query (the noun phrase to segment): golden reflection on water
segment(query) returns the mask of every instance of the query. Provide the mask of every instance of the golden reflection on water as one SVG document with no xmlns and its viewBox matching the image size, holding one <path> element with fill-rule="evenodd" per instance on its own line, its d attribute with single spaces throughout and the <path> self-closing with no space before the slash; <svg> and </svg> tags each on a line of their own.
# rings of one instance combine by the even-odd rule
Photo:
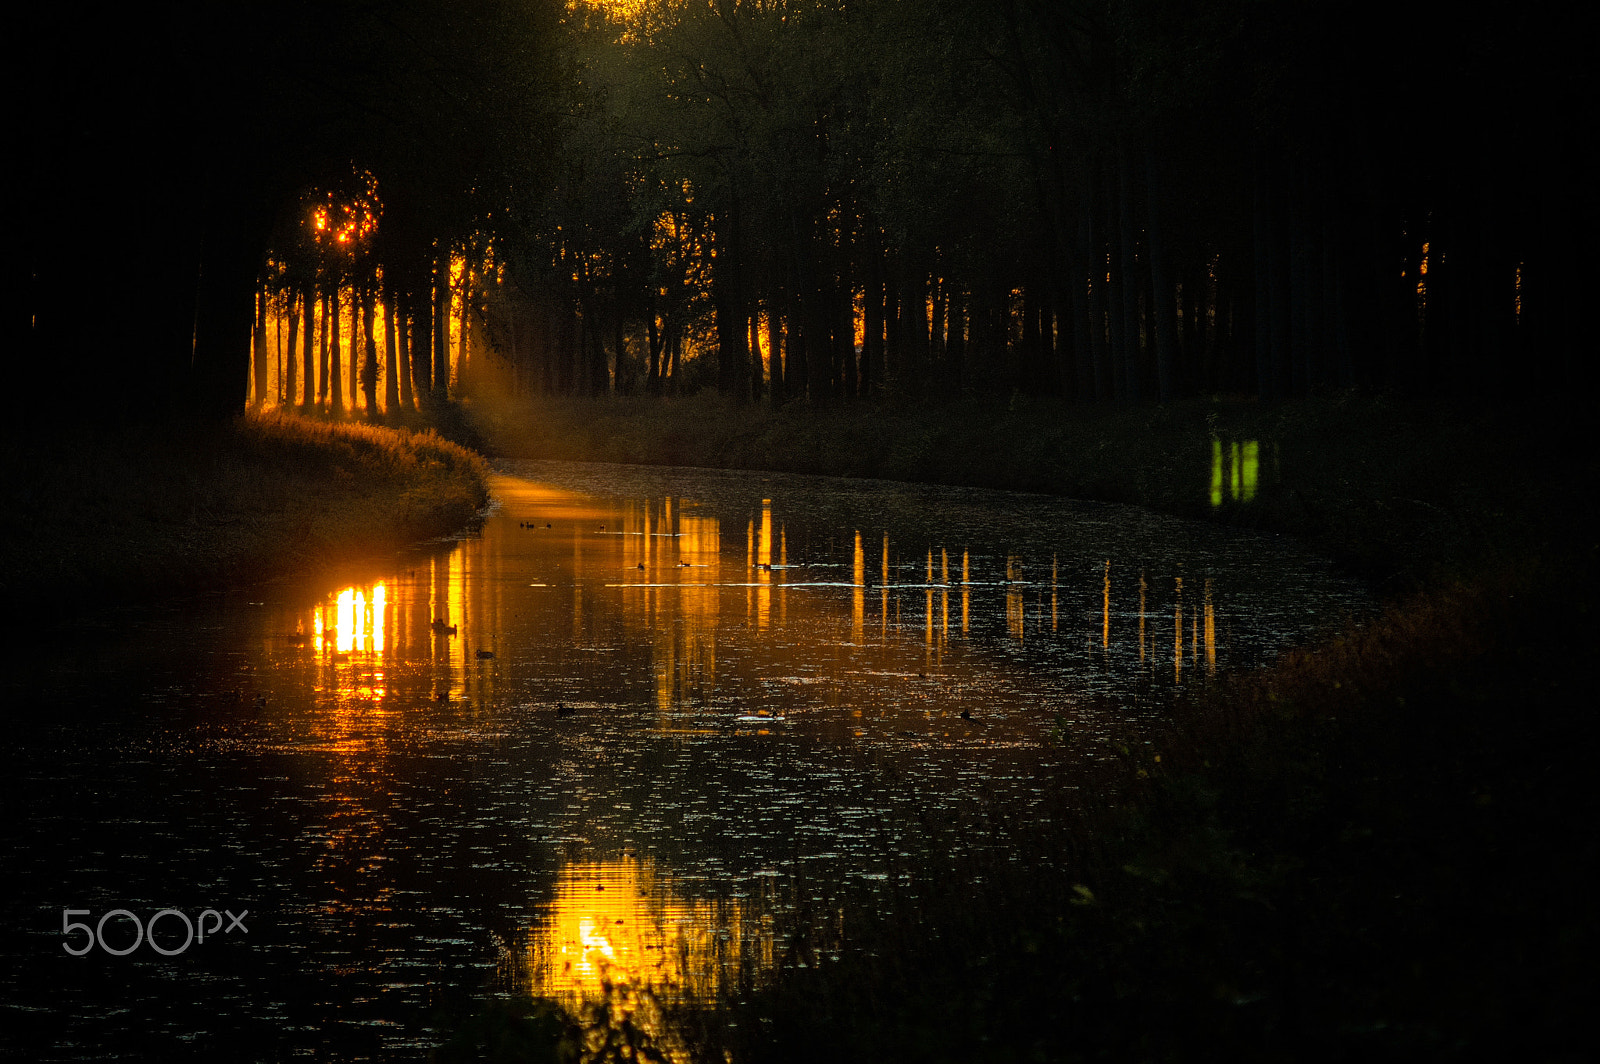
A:
<svg viewBox="0 0 1600 1064">
<path fill-rule="evenodd" d="M 962 631 L 965 635 L 969 630 L 970 596 L 970 552 L 964 550 L 962 568 Z"/>
<path fill-rule="evenodd" d="M 1146 621 L 1147 613 L 1147 584 L 1145 571 L 1141 570 L 1139 581 L 1139 655 L 1141 663 L 1146 660 L 1147 654 Z"/>
<path fill-rule="evenodd" d="M 1215 620 L 1212 596 L 1212 585 L 1211 578 L 1206 578 L 1204 586 L 1204 627 L 1205 653 L 1208 672 L 1214 672 L 1216 665 L 1215 630 Z"/>
<path fill-rule="evenodd" d="M 1175 682 L 1181 682 L 1182 675 L 1184 644 L 1183 609 L 1183 577 L 1175 577 L 1175 596 L 1174 619 L 1175 638 L 1174 659 L 1174 676 Z"/>
<path fill-rule="evenodd" d="M 848 678 L 871 657 L 892 673 L 908 635 L 922 644 L 920 669 L 947 666 L 952 647 L 951 593 L 960 593 L 960 635 L 968 635 L 988 596 L 997 613 L 1003 595 L 1006 633 L 1020 645 L 1039 632 L 1050 638 L 1088 638 L 1104 653 L 1114 653 L 1113 560 L 1105 557 L 1095 565 L 1099 615 L 1091 620 L 1073 605 L 1086 588 L 1051 555 L 1046 618 L 1043 577 L 1030 579 L 1026 555 L 1005 554 L 1003 582 L 988 583 L 965 546 L 954 574 L 950 546 L 935 543 L 897 562 L 889 533 L 882 533 L 881 558 L 869 572 L 866 529 L 850 530 L 849 577 L 812 557 L 790 566 L 785 523 L 772 499 L 763 499 L 746 520 L 745 557 L 724 558 L 720 519 L 685 498 L 598 501 L 517 480 L 500 486 L 512 502 L 496 520 L 519 529 L 465 542 L 385 581 L 343 587 L 297 617 L 288 638 L 323 664 L 321 690 L 343 697 L 377 701 L 392 696 L 395 664 L 425 675 L 428 697 L 488 706 L 497 700 L 506 653 L 526 644 L 531 626 L 570 633 L 566 659 L 579 647 L 598 668 L 635 648 L 646 651 L 651 672 L 650 695 L 663 730 L 675 730 L 685 711 L 712 703 L 719 683 L 719 641 L 734 639 L 739 674 L 727 680 L 741 691 L 755 669 L 767 677 L 810 668 L 838 690 L 836 701 L 855 697 Z M 1186 608 L 1184 578 L 1172 578 L 1173 680 L 1182 683 L 1186 662 L 1216 670 L 1220 619 L 1210 576 Z M 1142 569 L 1138 572 L 1137 660 L 1150 662 L 1151 615 L 1166 608 Z M 1026 610 L 1030 593 L 1036 606 L 1032 632 Z M 1134 636 L 1130 601 L 1124 640 Z M 783 629 L 783 639 L 752 637 Z"/>
<path fill-rule="evenodd" d="M 1103 593 L 1102 638 L 1102 649 L 1108 649 L 1110 645 L 1109 637 L 1110 633 L 1111 568 L 1111 561 L 1106 559 L 1104 569 Z"/>
<path fill-rule="evenodd" d="M 1026 625 L 1024 595 L 1021 585 L 1022 576 L 1020 559 L 1014 555 L 1008 555 L 1006 563 L 1006 609 L 1008 630 L 1014 638 L 1021 642 L 1025 640 Z"/>
<path fill-rule="evenodd" d="M 1044 627 L 1043 551 L 995 554 L 988 543 L 909 546 L 882 535 L 880 560 L 866 556 L 876 528 L 852 529 L 825 555 L 813 556 L 810 538 L 797 531 L 797 565 L 790 567 L 783 508 L 768 498 L 731 518 L 726 554 L 722 521 L 690 500 L 676 497 L 605 501 L 511 479 L 495 484 L 503 506 L 482 538 L 469 539 L 384 581 L 346 586 L 292 616 L 291 651 L 339 703 L 325 719 L 335 749 L 392 756 L 383 744 L 421 703 L 445 701 L 445 709 L 510 707 L 555 737 L 620 732 L 635 705 L 646 729 L 677 735 L 716 733 L 740 737 L 776 734 L 786 714 L 805 735 L 894 744 L 902 735 L 952 760 L 988 744 L 1038 741 L 1037 714 L 1005 684 L 1005 669 L 982 656 L 1008 636 L 1034 656 L 1058 646 L 1132 664 L 1134 568 L 1110 557 L 1051 559 L 1049 630 Z M 771 925 L 764 902 L 697 900 L 651 861 L 619 859 L 568 864 L 557 875 L 542 916 L 513 951 L 525 989 L 580 1013 L 623 989 L 640 1025 L 649 1031 L 648 997 L 713 999 L 735 963 L 772 964 Z M 1172 610 L 1173 680 L 1216 670 L 1220 626 L 1226 643 L 1230 585 L 1191 570 L 1187 618 L 1184 577 L 1137 570 L 1137 640 L 1145 680 L 1165 674 L 1161 619 Z M 353 768 L 359 757 L 340 769 L 328 794 L 344 803 L 329 832 L 329 853 L 361 872 L 377 865 L 377 802 Z M 952 550 L 959 548 L 960 634 L 977 631 L 977 654 L 951 632 Z M 557 722 L 557 697 L 584 699 L 583 714 Z M 1032 632 L 1025 613 L 1030 592 L 1037 608 Z M 743 557 L 736 541 L 738 523 L 747 525 Z M 1122 612 L 1113 618 L 1113 580 Z"/>
<path fill-rule="evenodd" d="M 866 576 L 865 571 L 865 558 L 862 533 L 856 529 L 854 537 L 854 546 L 852 568 L 852 629 L 854 642 L 859 646 L 864 638 Z"/>
<path fill-rule="evenodd" d="M 650 861 L 625 858 L 567 864 L 559 871 L 549 901 L 540 906 L 540 915 L 514 950 L 513 982 L 518 991 L 554 1001 L 574 1015 L 583 1016 L 593 1007 L 611 1004 L 674 1058 L 681 1052 L 659 1006 L 685 1002 L 713 1002 L 737 978 L 741 967 L 753 975 L 773 969 L 776 959 L 771 911 L 746 899 L 709 900 L 684 897 L 672 877 Z"/>
</svg>

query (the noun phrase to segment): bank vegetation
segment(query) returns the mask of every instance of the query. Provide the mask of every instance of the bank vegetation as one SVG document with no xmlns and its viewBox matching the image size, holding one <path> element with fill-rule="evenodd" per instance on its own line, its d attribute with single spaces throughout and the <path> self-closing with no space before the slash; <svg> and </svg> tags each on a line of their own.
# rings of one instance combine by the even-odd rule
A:
<svg viewBox="0 0 1600 1064">
<path fill-rule="evenodd" d="M 0 478 L 0 541 L 5 559 L 0 594 L 30 621 L 78 613 L 103 605 L 246 584 L 377 556 L 464 528 L 487 501 L 487 464 L 481 456 L 432 432 L 330 422 L 272 414 L 244 416 L 227 423 L 116 428 L 101 435 L 81 429 L 12 441 Z"/>
</svg>

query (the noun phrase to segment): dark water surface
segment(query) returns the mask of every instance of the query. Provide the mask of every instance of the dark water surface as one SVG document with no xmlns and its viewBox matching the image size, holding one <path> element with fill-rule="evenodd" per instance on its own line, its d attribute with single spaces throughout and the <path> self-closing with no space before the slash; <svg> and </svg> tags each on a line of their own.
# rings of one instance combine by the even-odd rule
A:
<svg viewBox="0 0 1600 1064">
<path fill-rule="evenodd" d="M 0 973 L 0 1049 L 30 1059 L 405 1059 L 425 1056 L 446 1010 L 496 980 L 578 1006 L 611 984 L 714 989 L 722 959 L 768 955 L 774 908 L 809 884 L 880 880 L 918 852 L 921 822 L 984 804 L 1024 817 L 1050 781 L 1063 788 L 1174 688 L 1223 669 L 1251 666 L 1369 604 L 1364 592 L 1288 542 L 1121 508 L 1017 494 L 758 474 L 528 462 L 500 477 L 482 533 L 335 586 L 272 585 L 159 608 L 96 613 L 62 638 L 11 644 L 5 673 L 4 968 Z"/>
</svg>

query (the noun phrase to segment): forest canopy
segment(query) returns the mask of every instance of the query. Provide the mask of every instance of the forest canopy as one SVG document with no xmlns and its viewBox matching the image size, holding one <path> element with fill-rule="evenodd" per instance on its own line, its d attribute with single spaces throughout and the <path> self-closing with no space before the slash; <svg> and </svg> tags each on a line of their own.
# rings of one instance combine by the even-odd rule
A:
<svg viewBox="0 0 1600 1064">
<path fill-rule="evenodd" d="M 28 14 L 33 69 L 21 91 L 28 206 L 21 220 L 27 269 L 11 334 L 28 362 L 75 367 L 83 408 L 97 416 L 221 416 L 250 402 L 384 416 L 488 386 L 521 394 L 673 393 L 703 387 L 770 403 L 995 392 L 1126 402 L 1217 392 L 1279 397 L 1349 389 L 1428 394 L 1560 389 L 1576 379 L 1594 225 L 1592 146 L 1576 125 L 1593 100 L 1593 81 L 1563 4 L 1285 3 L 1254 0 L 637 0 L 405 0 L 247 3 L 105 13 L 86 29 L 49 10 Z"/>
</svg>

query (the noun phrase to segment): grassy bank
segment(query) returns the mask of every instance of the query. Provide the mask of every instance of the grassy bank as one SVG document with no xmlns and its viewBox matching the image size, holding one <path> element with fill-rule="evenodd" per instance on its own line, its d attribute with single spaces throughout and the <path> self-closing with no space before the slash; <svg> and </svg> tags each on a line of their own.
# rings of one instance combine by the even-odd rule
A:
<svg viewBox="0 0 1600 1064">
<path fill-rule="evenodd" d="M 1021 825 L 1000 809 L 978 811 L 962 828 L 929 826 L 950 856 L 913 869 L 890 896 L 803 886 L 835 920 L 792 916 L 776 972 L 752 978 L 745 993 L 680 1017 L 697 1059 L 742 1061 L 1287 1060 L 1566 1060 L 1598 993 L 1591 962 L 1600 937 L 1585 870 L 1600 861 L 1591 827 L 1600 805 L 1588 782 L 1592 676 L 1597 663 L 1595 457 L 1584 441 L 1593 403 L 1490 404 L 1331 399 L 1280 405 L 1196 401 L 1160 408 L 1090 412 L 1044 403 L 764 412 L 703 400 L 666 404 L 568 402 L 477 417 L 493 447 L 528 456 L 766 468 L 1023 488 L 1120 501 L 1298 535 L 1377 580 L 1388 605 L 1376 620 L 1252 674 L 1227 678 L 1177 704 L 1150 747 L 1126 751 L 1118 803 L 1074 795 L 1052 813 Z M 1213 442 L 1257 441 L 1263 461 L 1253 499 L 1210 499 Z"/>
<path fill-rule="evenodd" d="M 393 550 L 461 528 L 486 501 L 486 465 L 480 456 L 433 434 L 266 415 L 244 417 L 229 425 L 171 427 L 32 437 L 11 446 L 0 483 L 0 538 L 6 563 L 0 573 L 0 595 L 34 618 L 96 602 L 192 591 L 224 582 L 246 582 Z"/>
</svg>

